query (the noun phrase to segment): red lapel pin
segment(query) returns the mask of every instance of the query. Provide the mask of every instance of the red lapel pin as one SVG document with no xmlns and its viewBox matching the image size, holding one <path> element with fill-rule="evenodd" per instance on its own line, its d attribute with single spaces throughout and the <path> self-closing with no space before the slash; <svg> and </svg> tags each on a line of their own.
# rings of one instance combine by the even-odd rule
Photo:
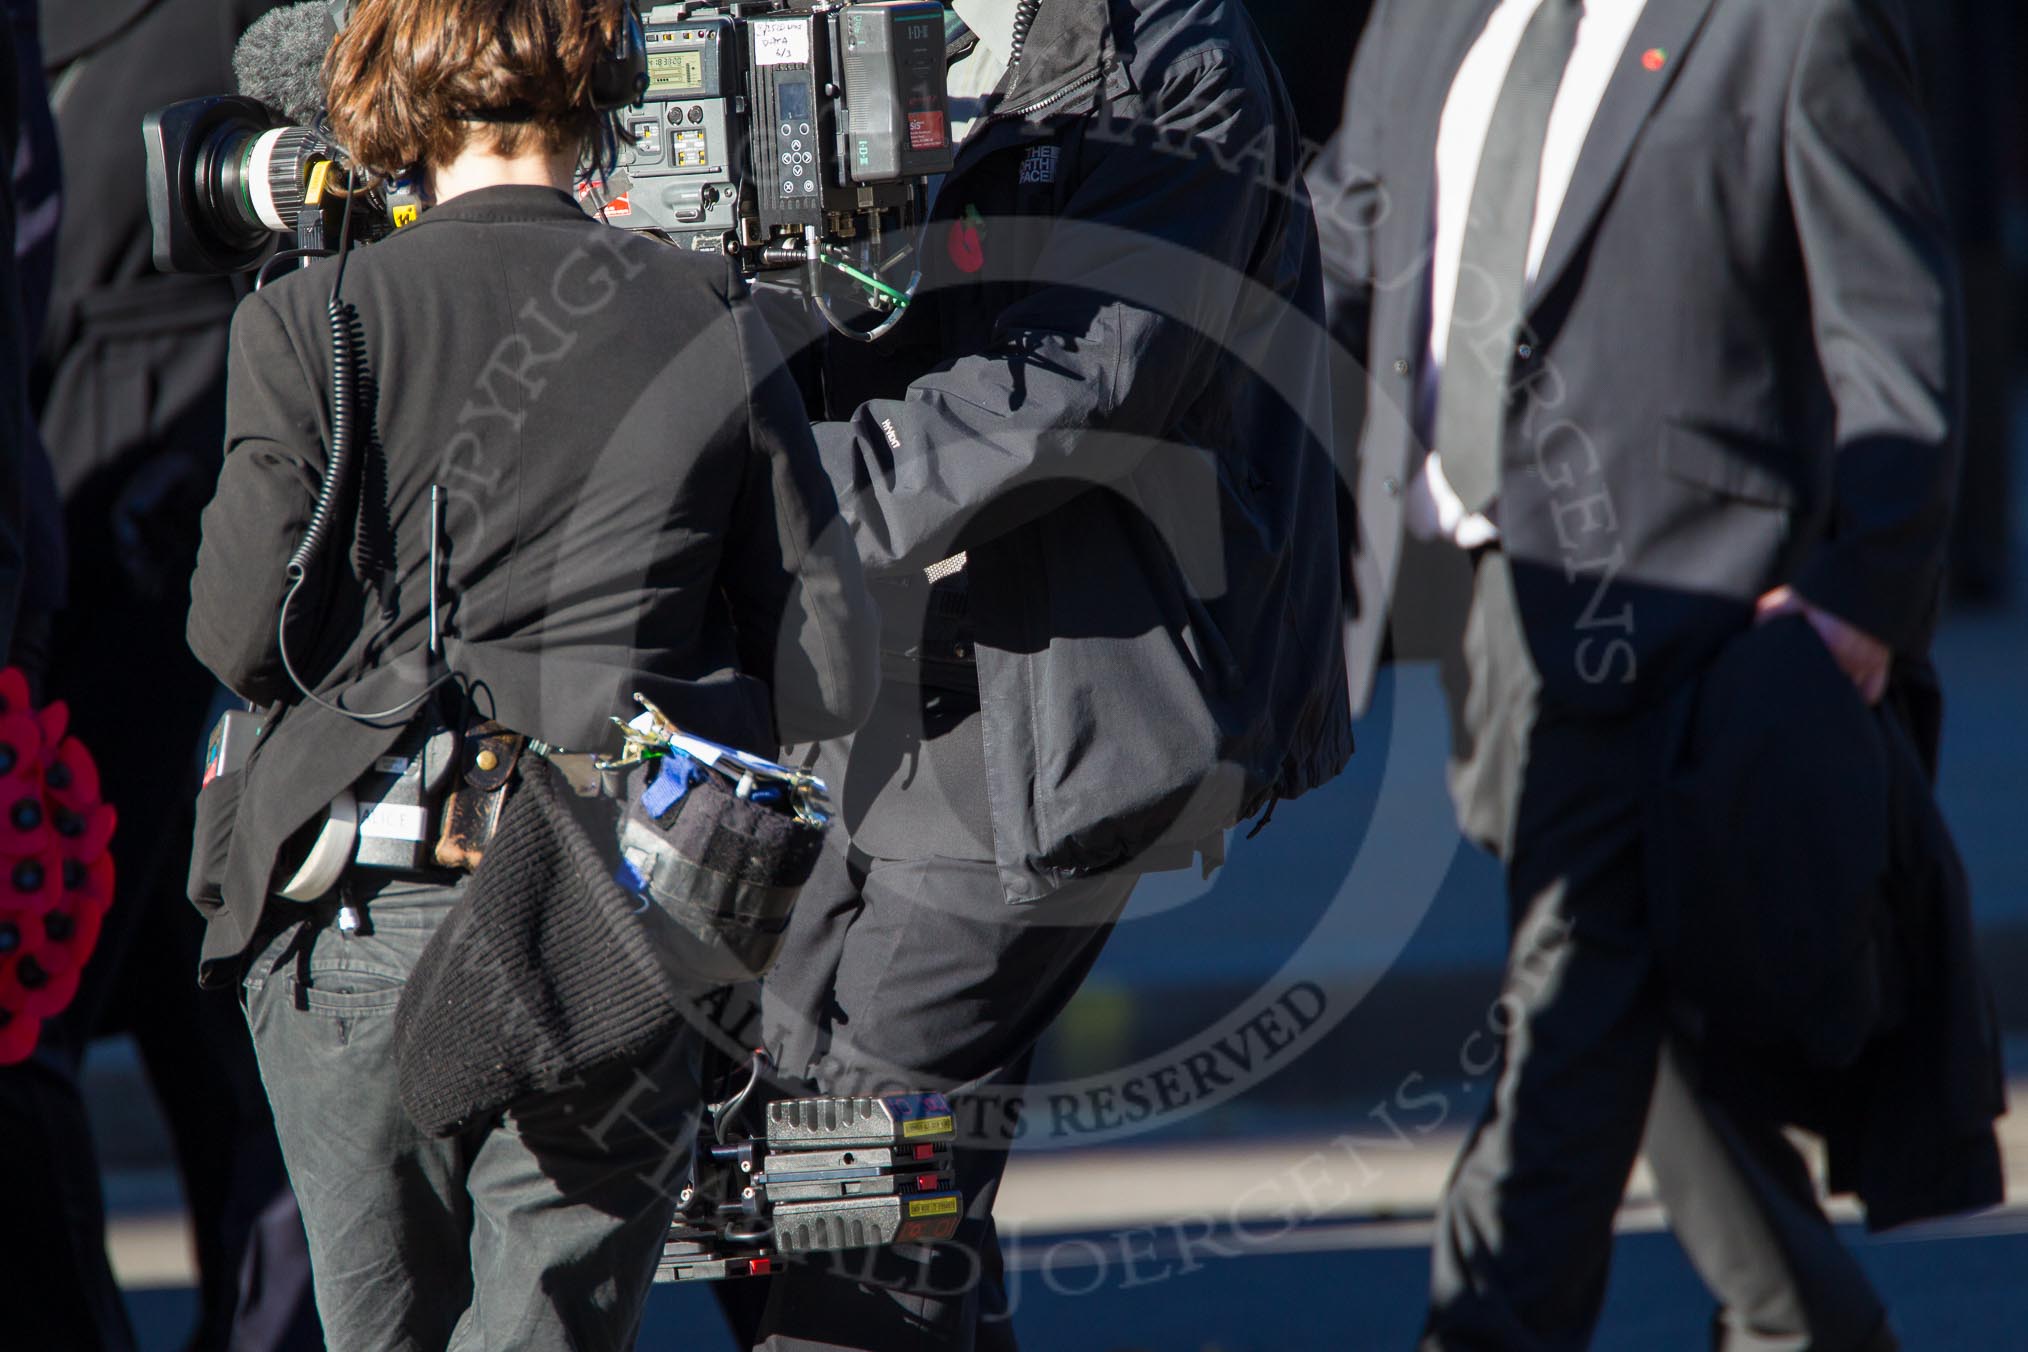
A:
<svg viewBox="0 0 2028 1352">
<path fill-rule="evenodd" d="M 1661 48 L 1651 48 L 1642 56 L 1642 63 L 1645 69 L 1652 73 L 1659 73 L 1666 67 L 1669 57 L 1668 51 Z"/>
</svg>

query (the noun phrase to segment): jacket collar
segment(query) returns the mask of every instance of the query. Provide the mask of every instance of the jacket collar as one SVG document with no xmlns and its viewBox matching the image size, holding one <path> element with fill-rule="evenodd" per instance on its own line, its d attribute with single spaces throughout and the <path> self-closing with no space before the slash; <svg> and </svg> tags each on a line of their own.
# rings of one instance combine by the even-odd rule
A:
<svg viewBox="0 0 2028 1352">
<path fill-rule="evenodd" d="M 1012 111 L 1048 100 L 1085 82 L 1094 80 L 1114 65 L 1115 43 L 1108 0 L 1042 0 L 1025 42 L 1020 66 L 1013 73 L 1001 105 Z"/>
<path fill-rule="evenodd" d="M 422 218 L 423 222 L 455 221 L 492 222 L 583 221 L 590 219 L 570 194 L 548 187 L 528 185 L 505 185 L 479 189 L 463 193 L 431 208 Z"/>
<path fill-rule="evenodd" d="M 1044 0 L 1026 39 L 1021 64 L 1007 75 L 992 111 L 971 129 L 959 150 L 955 174 L 964 172 L 984 155 L 1034 137 L 1041 121 L 1083 117 L 1097 107 L 1101 96 L 1118 97 L 1131 87 L 1130 77 L 1117 53 L 1108 0 Z"/>
<path fill-rule="evenodd" d="M 1531 306 L 1550 294 L 1590 237 L 1615 189 L 1646 125 L 1675 80 L 1690 47 L 1700 33 L 1715 0 L 1648 0 L 1594 121 L 1529 298 Z"/>
</svg>

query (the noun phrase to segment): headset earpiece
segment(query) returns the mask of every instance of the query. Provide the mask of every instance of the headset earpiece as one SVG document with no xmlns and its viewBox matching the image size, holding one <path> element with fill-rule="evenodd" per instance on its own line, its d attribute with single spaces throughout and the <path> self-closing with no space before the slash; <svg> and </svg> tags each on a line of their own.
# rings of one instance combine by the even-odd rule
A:
<svg viewBox="0 0 2028 1352">
<path fill-rule="evenodd" d="M 647 68 L 645 34 L 638 12 L 631 2 L 624 5 L 625 20 L 621 34 L 612 52 L 595 69 L 592 79 L 592 100 L 597 112 L 606 113 L 639 104 L 645 96 L 649 80 Z"/>
</svg>

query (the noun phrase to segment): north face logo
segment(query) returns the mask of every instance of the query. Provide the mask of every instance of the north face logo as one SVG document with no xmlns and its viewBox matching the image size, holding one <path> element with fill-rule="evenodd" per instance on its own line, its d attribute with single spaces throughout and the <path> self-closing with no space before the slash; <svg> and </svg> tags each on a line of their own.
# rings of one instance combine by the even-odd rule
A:
<svg viewBox="0 0 2028 1352">
<path fill-rule="evenodd" d="M 1038 146 L 1031 151 L 1024 162 L 1020 174 L 1020 183 L 1024 185 L 1039 184 L 1053 184 L 1057 178 L 1060 148 L 1053 146 Z"/>
</svg>

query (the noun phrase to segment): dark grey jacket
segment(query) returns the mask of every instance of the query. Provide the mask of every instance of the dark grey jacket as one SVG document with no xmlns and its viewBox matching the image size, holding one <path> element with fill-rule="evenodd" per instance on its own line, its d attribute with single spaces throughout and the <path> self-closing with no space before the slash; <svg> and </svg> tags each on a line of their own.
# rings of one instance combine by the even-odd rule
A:
<svg viewBox="0 0 2028 1352">
<path fill-rule="evenodd" d="M 843 734 L 865 716 L 876 686 L 875 618 L 794 388 L 771 337 L 725 265 L 590 221 L 567 195 L 544 188 L 492 188 L 454 198 L 393 238 L 354 254 L 343 285 L 367 356 L 359 419 L 365 445 L 363 490 L 348 487 L 338 533 L 290 611 L 289 658 L 320 697 L 365 712 L 391 707 L 425 688 L 429 486 L 448 490 L 445 665 L 475 690 L 479 707 L 513 728 L 568 750 L 616 747 L 608 716 L 634 713 L 630 693 L 641 690 L 694 732 L 768 753 L 782 740 Z M 239 694 L 281 708 L 247 768 L 222 898 L 206 943 L 207 961 L 237 956 L 254 930 L 281 845 L 392 746 L 400 725 L 366 726 L 299 699 L 280 662 L 276 623 L 285 598 L 284 565 L 308 525 L 328 446 L 328 261 L 274 283 L 242 304 L 233 326 L 226 457 L 193 582 L 188 636 L 199 658 Z M 391 587 L 381 593 L 360 563 L 379 557 Z"/>
<path fill-rule="evenodd" d="M 1675 702 L 1644 839 L 1650 924 L 1674 996 L 1699 1008 L 1709 1044 L 1706 1090 L 1724 1101 L 1758 1102 L 1825 1138 L 1831 1190 L 1856 1193 L 1874 1230 L 1997 1205 L 2006 1199 L 2006 1175 L 1994 1122 L 2008 1111 L 2002 1031 L 1978 949 L 1969 883 L 1932 788 L 1943 701 L 1926 663 L 1905 664 L 1881 709 L 1868 710 L 1805 621 L 1788 617 L 1735 638 Z"/>
<path fill-rule="evenodd" d="M 1512 400 L 1498 510 L 1505 548 L 1547 699 L 1603 713 L 1651 701 L 1693 675 L 1750 619 L 1756 598 L 1782 582 L 1909 656 L 1927 648 L 1956 476 L 1964 363 L 1956 276 L 1900 0 L 1649 0 L 1591 129 L 1529 301 L 1528 330 L 1511 355 Z M 1357 456 L 1355 689 L 1364 696 L 1393 615 L 1415 622 L 1402 544 L 1401 494 L 1423 457 L 1416 397 L 1428 342 L 1435 147 L 1448 91 L 1495 0 L 1380 0 L 1359 51 L 1343 128 L 1311 174 L 1325 243 L 1333 329 L 1358 367 L 1340 393 L 1366 396 Z"/>
<path fill-rule="evenodd" d="M 996 860 L 1009 900 L 1033 900 L 1074 877 L 1165 863 L 1279 796 L 1295 797 L 1336 775 L 1351 750 L 1339 623 L 1319 262 L 1292 116 L 1278 78 L 1236 0 L 1045 0 L 994 117 L 971 132 L 940 192 L 925 239 L 923 293 L 896 334 L 871 352 L 834 351 L 828 393 L 837 422 L 819 426 L 818 441 L 870 575 L 906 576 L 966 549 Z"/>
</svg>

